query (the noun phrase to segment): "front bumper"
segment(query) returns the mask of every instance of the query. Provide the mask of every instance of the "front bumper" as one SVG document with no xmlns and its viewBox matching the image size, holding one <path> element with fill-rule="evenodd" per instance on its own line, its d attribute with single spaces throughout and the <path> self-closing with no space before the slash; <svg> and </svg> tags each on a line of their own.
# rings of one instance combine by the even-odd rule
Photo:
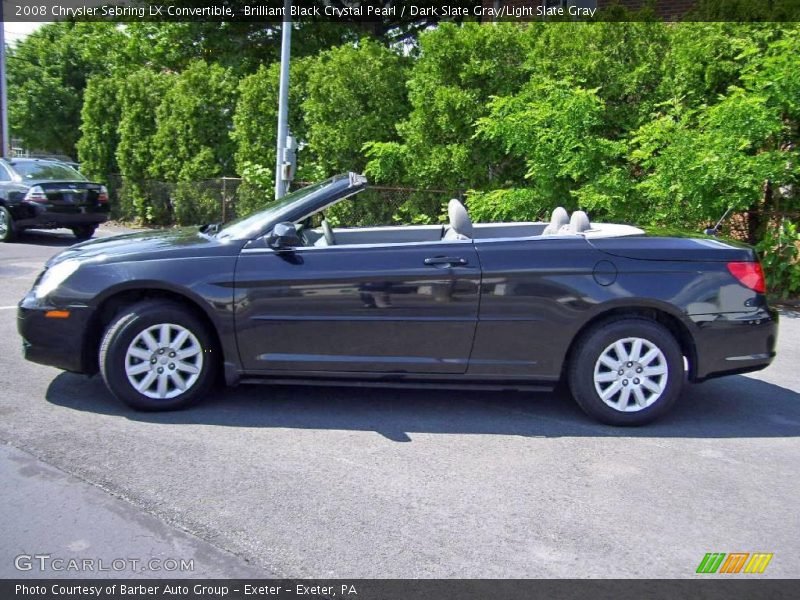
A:
<svg viewBox="0 0 800 600">
<path fill-rule="evenodd" d="M 18 331 L 22 337 L 24 358 L 30 361 L 78 373 L 87 373 L 91 371 L 89 359 L 85 345 L 86 333 L 90 317 L 89 307 L 78 307 L 72 306 L 65 308 L 42 305 L 30 292 L 19 304 L 17 320 Z M 69 310 L 69 318 L 47 318 L 46 313 L 52 310 Z"/>
<path fill-rule="evenodd" d="M 699 381 L 722 376 L 761 370 L 770 365 L 775 356 L 778 330 L 778 313 L 770 309 L 762 309 L 755 313 L 728 315 L 719 315 L 713 320 L 696 322 L 697 330 L 695 334 L 696 358 L 693 379 Z"/>
</svg>

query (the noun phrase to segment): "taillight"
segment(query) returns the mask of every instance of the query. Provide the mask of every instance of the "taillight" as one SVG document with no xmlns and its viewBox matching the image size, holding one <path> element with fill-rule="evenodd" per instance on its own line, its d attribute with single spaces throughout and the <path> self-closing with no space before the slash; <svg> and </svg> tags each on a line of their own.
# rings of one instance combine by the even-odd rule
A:
<svg viewBox="0 0 800 600">
<path fill-rule="evenodd" d="M 109 200 L 108 192 L 106 187 L 105 186 L 101 186 L 99 191 L 98 194 L 97 199 L 98 203 L 104 204 L 108 202 Z"/>
<path fill-rule="evenodd" d="M 757 262 L 730 262 L 726 264 L 729 272 L 743 285 L 759 293 L 765 293 L 766 289 L 765 277 L 761 265 Z"/>
<path fill-rule="evenodd" d="M 23 200 L 37 202 L 47 202 L 47 197 L 43 189 L 39 186 L 32 186 L 27 192 Z"/>
</svg>

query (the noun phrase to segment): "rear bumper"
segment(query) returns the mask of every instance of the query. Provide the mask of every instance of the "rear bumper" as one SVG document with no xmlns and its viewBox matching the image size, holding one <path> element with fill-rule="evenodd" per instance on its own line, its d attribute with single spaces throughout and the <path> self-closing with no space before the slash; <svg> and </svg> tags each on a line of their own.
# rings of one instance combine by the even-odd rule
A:
<svg viewBox="0 0 800 600">
<path fill-rule="evenodd" d="M 778 316 L 776 311 L 764 309 L 754 313 L 730 315 L 718 315 L 716 319 L 697 323 L 698 328 L 695 337 L 696 359 L 692 380 L 699 381 L 727 375 L 757 371 L 768 367 L 774 358 L 778 331 Z"/>
<path fill-rule="evenodd" d="M 30 202 L 24 202 L 14 208 L 12 213 L 17 227 L 24 228 L 50 228 L 89 224 L 99 224 L 108 220 L 110 207 L 106 205 L 85 207 L 79 206 L 56 206 L 48 204 L 41 204 Z"/>
<path fill-rule="evenodd" d="M 20 303 L 18 308 L 17 325 L 22 341 L 24 358 L 30 361 L 78 373 L 87 373 L 89 364 L 84 347 L 85 332 L 90 316 L 89 308 L 81 307 L 69 307 L 69 318 L 50 318 L 45 314 L 54 307 L 40 306 L 30 293 Z"/>
</svg>

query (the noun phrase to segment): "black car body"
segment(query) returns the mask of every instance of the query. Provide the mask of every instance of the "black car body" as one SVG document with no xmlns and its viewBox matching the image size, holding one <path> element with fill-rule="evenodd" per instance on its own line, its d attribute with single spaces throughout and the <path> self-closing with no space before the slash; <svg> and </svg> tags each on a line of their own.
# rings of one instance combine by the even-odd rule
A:
<svg viewBox="0 0 800 600">
<path fill-rule="evenodd" d="M 715 239 L 650 237 L 637 228 L 621 225 L 562 224 L 558 231 L 544 223 L 470 224 L 468 236 L 451 211 L 451 225 L 374 228 L 309 228 L 309 216 L 365 188 L 366 180 L 351 173 L 299 191 L 255 216 L 217 230 L 186 229 L 132 234 L 77 244 L 53 258 L 19 307 L 19 326 L 27 359 L 88 375 L 101 369 L 113 392 L 135 406 L 152 409 L 178 407 L 189 401 L 169 382 L 164 389 L 180 399 L 136 397 L 134 376 L 126 389 L 124 372 L 172 368 L 158 352 L 174 355 L 169 330 L 162 345 L 132 341 L 135 330 L 123 341 L 144 358 L 109 358 L 117 336 L 140 317 L 159 324 L 159 306 L 172 307 L 176 328 L 194 331 L 207 359 L 230 385 L 245 380 L 335 384 L 436 385 L 547 390 L 565 378 L 582 406 L 596 418 L 612 423 L 635 424 L 656 418 L 675 398 L 685 377 L 692 381 L 765 368 L 774 358 L 778 318 L 766 304 L 760 267 L 752 248 Z M 614 383 L 594 382 L 598 396 L 612 384 L 624 392 L 642 373 L 655 372 L 650 387 L 661 389 L 654 407 L 646 403 L 657 394 L 642 387 L 616 412 L 591 408 L 591 373 Z M 450 202 L 458 221 L 467 214 Z M 657 363 L 624 361 L 635 355 Z M 180 325 L 180 310 L 192 320 Z"/>
<path fill-rule="evenodd" d="M 69 164 L 53 160 L 24 158 L 0 159 L 0 241 L 11 241 L 16 234 L 27 228 L 47 229 L 54 228 L 70 228 L 79 239 L 89 239 L 98 225 L 108 219 L 110 209 L 107 189 L 103 185 L 89 181 L 78 171 Z"/>
</svg>

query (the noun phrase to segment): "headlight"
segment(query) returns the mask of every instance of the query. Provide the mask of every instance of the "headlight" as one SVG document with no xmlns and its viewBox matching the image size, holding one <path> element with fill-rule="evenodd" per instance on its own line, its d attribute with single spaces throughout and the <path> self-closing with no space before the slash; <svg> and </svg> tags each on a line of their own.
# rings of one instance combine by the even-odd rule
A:
<svg viewBox="0 0 800 600">
<path fill-rule="evenodd" d="M 79 268 L 81 262 L 74 259 L 69 259 L 55 265 L 47 270 L 34 290 L 34 294 L 37 299 L 43 298 L 50 294 Z"/>
</svg>

